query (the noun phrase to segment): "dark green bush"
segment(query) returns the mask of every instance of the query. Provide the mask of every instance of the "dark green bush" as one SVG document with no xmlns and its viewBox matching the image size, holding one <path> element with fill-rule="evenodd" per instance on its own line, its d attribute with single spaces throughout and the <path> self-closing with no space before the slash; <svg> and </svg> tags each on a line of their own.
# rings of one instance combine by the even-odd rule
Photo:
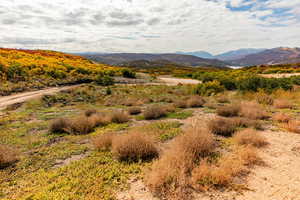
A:
<svg viewBox="0 0 300 200">
<path fill-rule="evenodd" d="M 129 69 L 123 69 L 121 72 L 123 77 L 128 78 L 136 78 L 136 73 Z"/>
<path fill-rule="evenodd" d="M 114 84 L 114 80 L 111 76 L 103 75 L 105 76 L 101 75 L 98 75 L 96 78 L 96 82 L 98 85 L 107 86 L 112 85 Z"/>
<path fill-rule="evenodd" d="M 194 91 L 195 94 L 203 95 L 207 95 L 208 96 L 223 92 L 225 89 L 226 88 L 222 85 L 221 85 L 219 81 L 211 81 L 209 82 L 208 82 L 200 84 L 197 85 Z"/>
</svg>

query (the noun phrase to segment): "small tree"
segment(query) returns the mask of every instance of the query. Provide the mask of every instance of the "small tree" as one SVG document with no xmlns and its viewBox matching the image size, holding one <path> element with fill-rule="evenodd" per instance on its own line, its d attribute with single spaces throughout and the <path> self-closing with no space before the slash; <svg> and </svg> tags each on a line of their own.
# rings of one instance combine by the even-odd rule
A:
<svg viewBox="0 0 300 200">
<path fill-rule="evenodd" d="M 113 85 L 114 83 L 114 79 L 111 77 L 106 75 L 102 76 L 104 75 L 99 75 L 95 78 L 97 79 L 95 80 L 97 84 L 104 86 L 106 86 Z"/>
<path fill-rule="evenodd" d="M 136 78 L 136 73 L 129 69 L 123 69 L 121 72 L 123 77 L 128 78 Z"/>
</svg>

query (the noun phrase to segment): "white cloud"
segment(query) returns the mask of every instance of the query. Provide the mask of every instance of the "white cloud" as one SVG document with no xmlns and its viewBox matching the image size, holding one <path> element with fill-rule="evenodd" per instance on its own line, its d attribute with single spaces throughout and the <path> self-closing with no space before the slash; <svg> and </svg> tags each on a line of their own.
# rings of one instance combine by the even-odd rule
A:
<svg viewBox="0 0 300 200">
<path fill-rule="evenodd" d="M 227 8 L 228 0 L 184 0 L 180 1 L 166 0 L 75 0 L 54 0 L 50 1 L 34 0 L 1 0 L 0 13 L 0 46 L 16 48 L 36 48 L 51 49 L 63 51 L 135 52 L 170 52 L 183 51 L 206 50 L 214 53 L 218 53 L 233 49 L 249 47 L 268 48 L 279 46 L 300 46 L 300 42 L 296 36 L 300 34 L 300 20 L 296 18 L 299 13 L 299 7 L 292 7 L 299 4 L 299 0 L 273 0 L 254 5 L 253 9 L 240 12 L 233 11 Z M 290 8 L 291 16 L 277 17 L 272 11 L 276 8 Z M 249 5 L 256 1 L 231 0 L 231 6 L 236 7 Z M 283 26 L 276 26 L 279 22 Z"/>
</svg>

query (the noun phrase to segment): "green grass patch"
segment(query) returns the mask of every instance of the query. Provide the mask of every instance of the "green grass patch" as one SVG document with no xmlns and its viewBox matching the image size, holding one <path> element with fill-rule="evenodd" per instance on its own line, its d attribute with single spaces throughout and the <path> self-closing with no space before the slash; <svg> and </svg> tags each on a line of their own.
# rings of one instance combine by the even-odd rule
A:
<svg viewBox="0 0 300 200">
<path fill-rule="evenodd" d="M 186 119 L 193 116 L 193 111 L 189 110 L 190 111 L 185 111 L 170 113 L 167 114 L 166 118 L 175 119 Z"/>
</svg>

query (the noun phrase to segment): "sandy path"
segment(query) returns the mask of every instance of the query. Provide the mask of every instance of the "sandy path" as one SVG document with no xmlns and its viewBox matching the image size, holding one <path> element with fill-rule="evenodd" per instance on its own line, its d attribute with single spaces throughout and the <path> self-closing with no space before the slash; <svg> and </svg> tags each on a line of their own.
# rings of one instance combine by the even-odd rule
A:
<svg viewBox="0 0 300 200">
<path fill-rule="evenodd" d="M 167 84 L 168 85 L 186 84 L 197 84 L 202 83 L 199 80 L 189 79 L 176 78 L 168 77 L 158 77 L 158 81 L 159 80 Z"/>
<path fill-rule="evenodd" d="M 6 108 L 7 106 L 12 105 L 18 103 L 22 103 L 31 99 L 37 98 L 43 96 L 41 95 L 53 94 L 63 90 L 67 90 L 78 86 L 79 85 L 74 85 L 74 86 L 56 87 L 45 89 L 37 91 L 27 92 L 22 93 L 13 95 L 0 97 L 0 110 L 2 110 Z"/>
<path fill-rule="evenodd" d="M 300 134 L 285 132 L 275 132 L 268 130 L 262 132 L 269 142 L 268 146 L 259 150 L 259 154 L 265 163 L 263 166 L 257 166 L 252 169 L 250 174 L 247 178 L 247 188 L 250 190 L 243 191 L 242 195 L 233 191 L 213 191 L 209 193 L 201 193 L 195 194 L 195 200 L 273 200 L 300 200 Z M 146 200 L 158 200 L 150 192 L 141 180 L 136 180 L 134 179 L 129 181 L 131 186 L 129 190 L 118 193 L 117 198 L 119 200 L 129 200 L 133 199 Z M 195 109 L 194 116 L 184 120 L 179 120 L 184 123 L 184 127 L 189 125 L 200 119 L 209 119 L 215 115 L 213 114 L 202 113 L 201 109 Z M 204 124 L 206 120 L 201 120 Z"/>
<path fill-rule="evenodd" d="M 300 73 L 281 73 L 279 74 L 260 74 L 260 76 L 267 78 L 287 78 L 293 76 L 299 76 L 300 74 Z"/>
<path fill-rule="evenodd" d="M 276 132 L 266 131 L 265 134 L 270 144 L 268 148 L 262 149 L 260 154 L 267 166 L 256 167 L 252 174 L 250 176 L 248 182 L 248 186 L 251 191 L 245 192 L 243 196 L 238 197 L 237 199 L 246 200 L 251 200 L 255 199 L 260 200 L 300 200 L 300 135 L 292 133 L 284 132 Z"/>
</svg>

